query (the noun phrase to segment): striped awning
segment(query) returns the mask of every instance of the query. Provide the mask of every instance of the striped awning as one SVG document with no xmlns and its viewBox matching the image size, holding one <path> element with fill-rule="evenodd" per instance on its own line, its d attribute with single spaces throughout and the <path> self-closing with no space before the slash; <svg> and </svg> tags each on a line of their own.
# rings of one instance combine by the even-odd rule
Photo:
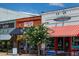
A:
<svg viewBox="0 0 79 59">
<path fill-rule="evenodd" d="M 57 27 L 49 27 L 49 28 L 48 32 L 50 37 L 66 37 L 75 36 L 79 36 L 79 25 L 69 25 L 71 26 L 67 26 Z"/>
</svg>

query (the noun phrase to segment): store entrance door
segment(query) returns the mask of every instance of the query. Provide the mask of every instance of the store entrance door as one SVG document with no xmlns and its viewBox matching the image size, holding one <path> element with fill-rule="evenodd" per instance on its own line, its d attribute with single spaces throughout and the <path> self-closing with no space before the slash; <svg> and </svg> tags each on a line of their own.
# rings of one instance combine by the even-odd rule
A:
<svg viewBox="0 0 79 59">
<path fill-rule="evenodd" d="M 70 39 L 71 38 L 68 37 L 64 38 L 64 50 L 65 52 L 69 52 L 70 50 Z"/>
<path fill-rule="evenodd" d="M 58 37 L 58 51 L 63 51 L 64 47 L 63 44 L 64 46 L 64 41 L 63 37 Z"/>
<path fill-rule="evenodd" d="M 71 47 L 70 38 L 68 37 L 58 37 L 58 52 L 57 50 L 58 55 L 69 55 Z"/>
</svg>

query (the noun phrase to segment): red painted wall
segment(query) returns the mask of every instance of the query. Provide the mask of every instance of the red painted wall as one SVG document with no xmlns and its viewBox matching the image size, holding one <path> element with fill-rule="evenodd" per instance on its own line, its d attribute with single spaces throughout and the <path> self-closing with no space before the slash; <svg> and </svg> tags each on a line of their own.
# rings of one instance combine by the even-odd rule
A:
<svg viewBox="0 0 79 59">
<path fill-rule="evenodd" d="M 57 50 L 58 50 L 58 39 L 59 38 L 55 37 L 54 42 L 54 49 Z"/>
<path fill-rule="evenodd" d="M 41 24 L 41 16 L 36 16 L 32 17 L 24 18 L 16 19 L 16 28 L 24 28 L 24 22 L 33 22 L 33 26 L 36 26 Z"/>
</svg>

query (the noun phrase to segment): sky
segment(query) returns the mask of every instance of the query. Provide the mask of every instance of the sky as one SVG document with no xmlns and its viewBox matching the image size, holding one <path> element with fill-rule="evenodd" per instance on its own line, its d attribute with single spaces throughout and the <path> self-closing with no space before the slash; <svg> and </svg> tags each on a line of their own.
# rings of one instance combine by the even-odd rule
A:
<svg viewBox="0 0 79 59">
<path fill-rule="evenodd" d="M 10 9 L 11 10 L 23 12 L 33 13 L 37 14 L 41 14 L 41 13 L 50 11 L 62 9 L 66 8 L 75 7 L 79 6 L 79 3 L 0 3 L 0 8 Z"/>
</svg>

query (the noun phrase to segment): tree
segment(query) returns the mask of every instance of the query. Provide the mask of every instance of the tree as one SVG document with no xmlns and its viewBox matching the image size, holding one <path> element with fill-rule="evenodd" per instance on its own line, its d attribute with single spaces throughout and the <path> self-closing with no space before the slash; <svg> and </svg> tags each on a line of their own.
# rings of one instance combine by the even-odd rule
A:
<svg viewBox="0 0 79 59">
<path fill-rule="evenodd" d="M 27 39 L 27 43 L 28 43 L 32 46 L 36 45 L 38 48 L 38 56 L 39 54 L 40 45 L 43 43 L 47 43 L 48 42 L 47 37 L 48 39 L 48 31 L 47 33 L 48 28 L 44 26 L 44 24 L 37 26 L 33 26 L 29 28 L 25 28 L 24 31 L 25 38 Z"/>
</svg>

